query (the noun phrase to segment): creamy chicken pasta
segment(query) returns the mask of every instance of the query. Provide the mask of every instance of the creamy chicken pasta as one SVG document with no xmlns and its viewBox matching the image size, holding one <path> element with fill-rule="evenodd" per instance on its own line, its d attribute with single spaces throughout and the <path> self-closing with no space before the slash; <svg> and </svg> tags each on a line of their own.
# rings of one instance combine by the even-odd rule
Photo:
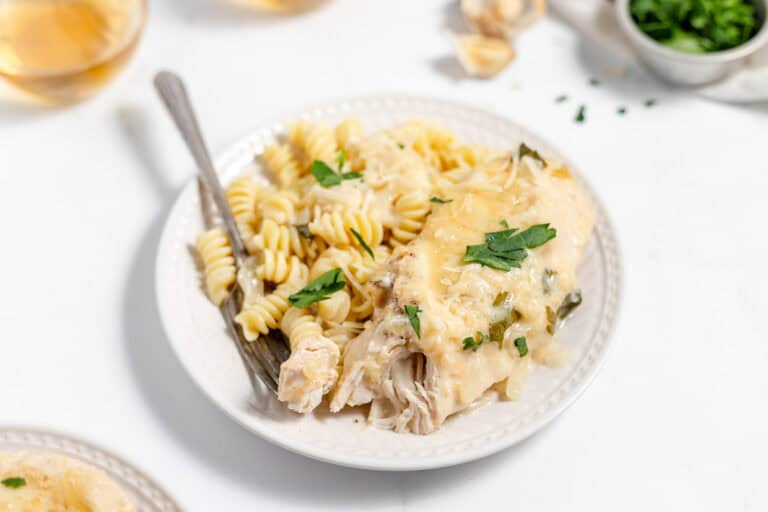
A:
<svg viewBox="0 0 768 512">
<path fill-rule="evenodd" d="M 130 502 L 123 490 L 101 470 L 74 459 L 53 453 L 41 452 L 16 452 L 8 453 L 0 452 L 0 511 L 15 512 L 134 512 L 135 508 Z"/>
<path fill-rule="evenodd" d="M 536 365 L 562 365 L 566 355 L 556 340 L 557 327 L 583 300 L 574 286 L 574 273 L 593 226 L 593 209 L 587 197 L 566 166 L 525 145 L 499 149 L 460 143 L 449 130 L 418 120 L 366 135 L 359 121 L 348 120 L 335 127 L 308 122 L 293 124 L 286 140 L 264 149 L 263 158 L 269 180 L 243 175 L 229 186 L 228 199 L 255 265 L 237 274 L 228 240 L 219 228 L 199 235 L 198 248 L 205 266 L 205 283 L 212 301 L 220 303 L 238 278 L 246 291 L 243 308 L 237 319 L 249 341 L 278 329 L 290 340 L 291 356 L 281 367 L 278 398 L 295 412 L 312 412 L 328 394 L 331 411 L 370 403 L 369 422 L 384 428 L 424 434 L 436 431 L 447 418 L 492 391 L 505 400 L 518 398 L 529 370 Z"/>
</svg>

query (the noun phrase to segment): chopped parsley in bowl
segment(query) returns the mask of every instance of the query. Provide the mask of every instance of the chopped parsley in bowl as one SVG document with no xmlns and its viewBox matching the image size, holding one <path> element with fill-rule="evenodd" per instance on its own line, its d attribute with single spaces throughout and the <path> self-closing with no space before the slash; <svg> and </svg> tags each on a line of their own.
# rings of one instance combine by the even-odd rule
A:
<svg viewBox="0 0 768 512">
<path fill-rule="evenodd" d="M 663 45 L 676 50 L 689 53 L 709 53 L 727 50 L 740 46 L 748 41 L 759 31 L 763 22 L 753 2 L 746 0 L 631 0 L 629 6 L 631 17 L 642 32 Z"/>
</svg>

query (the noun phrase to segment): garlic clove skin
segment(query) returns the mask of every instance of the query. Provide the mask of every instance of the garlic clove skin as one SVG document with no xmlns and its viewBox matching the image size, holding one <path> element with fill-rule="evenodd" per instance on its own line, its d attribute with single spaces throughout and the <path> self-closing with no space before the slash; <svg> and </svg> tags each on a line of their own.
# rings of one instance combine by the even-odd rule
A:
<svg viewBox="0 0 768 512">
<path fill-rule="evenodd" d="M 534 25 L 546 12 L 546 0 L 461 0 L 461 10 L 468 25 L 475 31 L 486 36 L 506 39 L 510 39 Z"/>
<path fill-rule="evenodd" d="M 514 59 L 516 55 L 515 49 L 505 40 L 474 34 L 463 34 L 456 37 L 457 56 L 465 71 L 472 76 L 486 78 L 495 76 L 508 66 Z"/>
</svg>

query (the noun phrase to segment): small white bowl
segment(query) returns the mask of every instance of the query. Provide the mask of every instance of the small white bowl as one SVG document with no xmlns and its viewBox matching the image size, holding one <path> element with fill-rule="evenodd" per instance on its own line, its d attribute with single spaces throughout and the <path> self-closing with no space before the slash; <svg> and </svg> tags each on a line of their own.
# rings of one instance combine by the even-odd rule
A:
<svg viewBox="0 0 768 512">
<path fill-rule="evenodd" d="M 617 18 L 622 29 L 640 58 L 646 63 L 649 68 L 664 79 L 677 84 L 692 85 L 701 85 L 721 79 L 740 68 L 752 54 L 768 43 L 768 0 L 754 0 L 754 4 L 762 23 L 760 30 L 750 40 L 739 46 L 728 50 L 703 54 L 692 54 L 669 48 L 656 41 L 642 31 L 631 17 L 629 6 L 631 0 L 616 0 L 615 5 Z"/>
</svg>

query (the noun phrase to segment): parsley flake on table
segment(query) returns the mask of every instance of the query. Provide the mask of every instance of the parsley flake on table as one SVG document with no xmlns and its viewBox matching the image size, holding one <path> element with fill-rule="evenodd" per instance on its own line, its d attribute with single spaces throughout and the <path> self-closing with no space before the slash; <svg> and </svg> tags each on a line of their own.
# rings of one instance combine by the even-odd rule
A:
<svg viewBox="0 0 768 512">
<path fill-rule="evenodd" d="M 536 248 L 555 238 L 558 232 L 548 224 L 533 225 L 522 232 L 515 228 L 485 234 L 485 244 L 467 246 L 463 262 L 468 263 L 478 263 L 499 270 L 508 271 L 514 268 L 520 268 L 522 262 L 527 256 L 527 250 Z"/>
<path fill-rule="evenodd" d="M 420 327 L 420 319 L 418 315 L 423 311 L 416 305 L 405 305 L 404 308 L 405 312 L 414 331 L 417 335 L 417 337 L 421 338 Z"/>
<path fill-rule="evenodd" d="M 575 118 L 575 122 L 580 123 L 584 123 L 586 120 L 586 106 L 584 105 L 580 105 L 579 107 Z"/>
<path fill-rule="evenodd" d="M 289 296 L 288 300 L 291 305 L 297 308 L 302 309 L 306 308 L 315 303 L 329 299 L 330 295 L 344 288 L 346 282 L 341 268 L 334 268 L 316 278 L 308 283 L 303 289 L 296 293 Z"/>
<path fill-rule="evenodd" d="M 556 103 L 562 103 L 568 100 L 570 98 L 566 95 L 565 94 L 558 96 L 555 100 Z"/>
</svg>

